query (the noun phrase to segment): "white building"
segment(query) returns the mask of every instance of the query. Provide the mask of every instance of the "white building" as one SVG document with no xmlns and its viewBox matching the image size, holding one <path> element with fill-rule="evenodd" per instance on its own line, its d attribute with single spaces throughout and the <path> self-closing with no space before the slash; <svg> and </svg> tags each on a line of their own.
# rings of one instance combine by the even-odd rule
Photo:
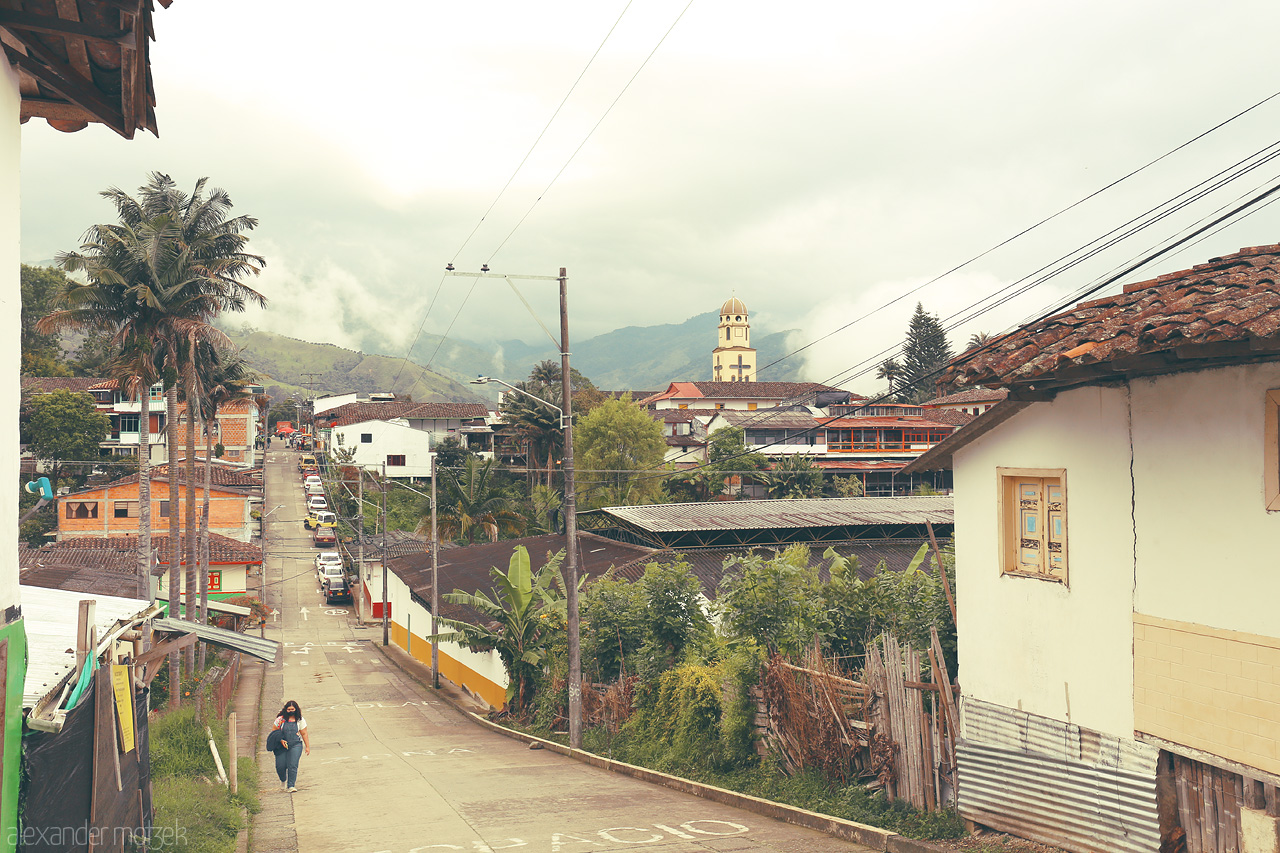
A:
<svg viewBox="0 0 1280 853">
<path fill-rule="evenodd" d="M 354 451 L 350 463 L 367 470 L 382 473 L 384 464 L 387 477 L 396 478 L 430 478 L 433 452 L 433 433 L 413 428 L 405 419 L 388 420 L 368 420 L 332 427 L 331 434 L 330 453 L 341 453 L 345 450 Z"/>
<path fill-rule="evenodd" d="M 356 448 L 356 463 L 369 470 L 380 470 L 384 461 L 388 466 L 388 477 L 430 477 L 430 453 L 447 438 L 455 438 L 461 445 L 484 457 L 492 457 L 493 435 L 488 407 L 480 403 L 419 403 L 394 401 L 372 402 L 344 402 L 315 416 L 316 431 L 331 454 L 342 448 Z"/>
<path fill-rule="evenodd" d="M 1080 851 L 1155 851 L 1176 844 L 1179 826 L 1190 850 L 1277 851 L 1280 768 L 1280 579 L 1272 552 L 1280 533 L 1280 246 L 1265 245 L 1137 285 L 1024 328 L 996 347 L 952 369 L 958 382 L 1008 387 L 1010 398 L 915 462 L 915 469 L 954 465 L 962 734 L 959 749 L 959 809 L 967 819 Z"/>
</svg>

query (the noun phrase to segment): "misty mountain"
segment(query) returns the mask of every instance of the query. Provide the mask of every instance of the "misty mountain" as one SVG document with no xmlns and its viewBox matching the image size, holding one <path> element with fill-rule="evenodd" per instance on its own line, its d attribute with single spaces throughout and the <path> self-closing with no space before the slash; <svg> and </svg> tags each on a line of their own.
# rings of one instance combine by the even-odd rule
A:
<svg viewBox="0 0 1280 853">
<path fill-rule="evenodd" d="M 600 388 L 610 390 L 664 390 L 672 380 L 711 380 L 711 354 L 714 347 L 719 316 L 716 312 L 708 312 L 679 323 L 643 327 L 629 326 L 571 344 L 573 366 Z M 558 356 L 549 342 L 544 346 L 530 346 L 520 340 L 501 341 L 502 359 L 523 378 L 535 362 Z M 791 331 L 762 334 L 758 327 L 753 327 L 753 339 L 761 366 L 790 352 L 785 340 Z M 799 381 L 801 361 L 787 360 L 771 368 L 758 378 L 771 381 Z"/>
<path fill-rule="evenodd" d="M 404 374 L 393 389 L 392 385 L 405 352 L 395 350 L 381 337 L 372 334 L 361 341 L 370 355 L 329 344 L 311 344 L 282 336 L 247 329 L 231 334 L 258 368 L 285 384 L 306 386 L 303 372 L 322 372 L 315 387 L 327 390 L 393 391 L 413 394 L 414 399 L 471 400 L 485 395 L 466 383 L 480 374 L 515 382 L 526 378 L 536 362 L 559 357 L 551 342 L 532 345 L 516 339 L 487 345 L 423 332 L 409 354 L 411 370 L 427 372 Z M 717 338 L 718 313 L 708 311 L 680 323 L 626 327 L 572 343 L 572 366 L 604 390 L 664 390 L 671 381 L 711 379 L 711 353 Z M 760 365 L 766 365 L 790 351 L 786 341 L 789 331 L 769 333 L 757 325 L 752 331 Z M 760 380 L 799 381 L 801 361 L 789 359 L 759 375 Z"/>
</svg>

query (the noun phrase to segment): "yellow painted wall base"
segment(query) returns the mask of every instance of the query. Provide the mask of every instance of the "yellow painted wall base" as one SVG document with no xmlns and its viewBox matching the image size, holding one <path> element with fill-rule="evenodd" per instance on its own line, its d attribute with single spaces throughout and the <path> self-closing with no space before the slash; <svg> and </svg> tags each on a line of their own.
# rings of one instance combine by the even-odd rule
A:
<svg viewBox="0 0 1280 853">
<path fill-rule="evenodd" d="M 439 674 L 456 684 L 463 686 L 493 707 L 500 709 L 505 705 L 506 688 L 481 675 L 441 650 L 439 654 Z M 393 644 L 405 650 L 415 659 L 428 665 L 431 663 L 431 642 L 416 634 L 410 634 L 403 625 L 391 619 L 390 626 L 391 640 Z"/>
</svg>

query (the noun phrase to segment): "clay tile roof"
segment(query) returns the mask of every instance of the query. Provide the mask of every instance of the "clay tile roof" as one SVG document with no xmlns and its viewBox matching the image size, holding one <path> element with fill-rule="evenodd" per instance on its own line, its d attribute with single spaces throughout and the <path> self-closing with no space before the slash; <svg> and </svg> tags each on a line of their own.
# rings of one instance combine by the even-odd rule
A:
<svg viewBox="0 0 1280 853">
<path fill-rule="evenodd" d="M 213 464 L 210 470 L 212 484 L 219 486 L 229 486 L 245 488 L 257 488 L 262 486 L 261 469 L 238 470 L 221 465 Z M 152 478 L 168 480 L 169 475 L 169 468 L 167 464 L 152 466 Z M 204 485 L 204 467 L 201 460 L 196 466 L 196 485 Z M 179 482 L 184 482 L 185 468 L 179 464 L 177 469 Z"/>
<path fill-rule="evenodd" d="M 926 408 L 935 406 L 954 405 L 972 403 L 997 402 L 1004 399 L 1009 395 L 1007 389 L 999 388 L 995 389 L 975 388 L 948 395 L 935 398 L 924 402 L 920 405 Z M 936 413 L 930 413 L 931 417 Z"/>
<path fill-rule="evenodd" d="M 807 397 L 814 397 L 819 392 L 838 392 L 842 390 L 825 384 L 810 382 L 708 382 L 691 382 L 705 398 L 755 398 L 800 400 Z M 851 395 L 851 399 L 866 399 L 858 395 Z"/>
<path fill-rule="evenodd" d="M 420 404 L 402 417 L 429 419 L 467 419 L 486 418 L 489 414 L 488 407 L 482 403 L 431 402 Z"/>
<path fill-rule="evenodd" d="M 16 71 L 21 99 L 21 121 L 43 116 L 53 128 L 69 133 L 83 129 L 89 123 L 102 123 L 129 140 L 139 128 L 156 134 L 155 95 L 148 53 L 154 37 L 152 0 L 139 0 L 133 4 L 100 0 L 9 0 L 4 9 L 16 16 L 4 25 L 3 52 Z M 158 0 L 166 9 L 172 0 Z"/>
<path fill-rule="evenodd" d="M 22 556 L 22 569 L 58 567 L 98 568 L 103 571 L 132 575 L 136 568 L 138 538 L 134 536 L 101 537 L 81 536 L 47 544 L 36 550 L 28 549 Z M 262 560 L 262 548 L 211 532 L 209 532 L 210 563 L 215 565 L 238 564 L 260 564 Z M 154 553 L 160 566 L 167 566 L 169 561 L 169 537 L 167 532 L 154 534 L 152 538 Z"/>
<path fill-rule="evenodd" d="M 963 427 L 981 415 L 974 415 L 960 410 L 944 409 L 937 409 L 935 410 L 930 410 L 929 415 L 930 420 L 958 427 Z"/>
<path fill-rule="evenodd" d="M 1125 287 L 1120 294 L 1089 301 L 1008 334 L 971 358 L 956 358 L 945 377 L 961 385 L 1067 387 L 1127 376 L 1160 374 L 1223 364 L 1280 360 L 1280 244 L 1245 249 L 1188 269 Z"/>
<path fill-rule="evenodd" d="M 36 394 L 47 393 L 57 390 L 69 390 L 79 392 L 88 392 L 103 380 L 99 378 L 89 377 L 35 377 L 29 376 L 22 378 L 21 391 L 26 394 Z"/>
</svg>

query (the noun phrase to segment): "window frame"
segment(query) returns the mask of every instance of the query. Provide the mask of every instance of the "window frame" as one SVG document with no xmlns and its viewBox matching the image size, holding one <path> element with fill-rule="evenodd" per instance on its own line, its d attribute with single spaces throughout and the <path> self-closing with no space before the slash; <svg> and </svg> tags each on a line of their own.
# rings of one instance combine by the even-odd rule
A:
<svg viewBox="0 0 1280 853">
<path fill-rule="evenodd" d="M 1269 512 L 1280 512 L 1280 389 L 1268 389 L 1264 397 L 1264 446 L 1263 450 L 1264 502 L 1265 509 Z"/>
<path fill-rule="evenodd" d="M 1067 473 L 1066 468 L 1027 468 L 997 467 L 998 515 L 998 568 L 1001 576 L 1035 579 L 1060 584 L 1065 588 L 1070 588 L 1070 530 Z M 1045 570 L 1034 572 L 1023 570 L 1018 559 L 1018 544 L 1021 538 L 1019 511 L 1019 500 L 1016 493 L 1018 479 L 1057 480 L 1062 496 L 1063 534 L 1061 538 L 1062 576 L 1058 577 Z M 1046 500 L 1044 524 L 1048 528 L 1048 508 Z"/>
<path fill-rule="evenodd" d="M 124 518 L 136 518 L 140 517 L 140 511 L 139 500 L 113 500 L 113 518 L 117 519 Z M 120 514 L 123 509 L 124 514 Z"/>
<path fill-rule="evenodd" d="M 406 467 L 406 454 L 388 454 L 386 458 L 386 463 L 388 467 Z M 400 460 L 397 462 L 392 460 Z"/>
<path fill-rule="evenodd" d="M 373 434 L 369 433 L 361 433 L 360 438 L 360 443 L 364 444 L 368 444 L 373 443 Z"/>
</svg>

